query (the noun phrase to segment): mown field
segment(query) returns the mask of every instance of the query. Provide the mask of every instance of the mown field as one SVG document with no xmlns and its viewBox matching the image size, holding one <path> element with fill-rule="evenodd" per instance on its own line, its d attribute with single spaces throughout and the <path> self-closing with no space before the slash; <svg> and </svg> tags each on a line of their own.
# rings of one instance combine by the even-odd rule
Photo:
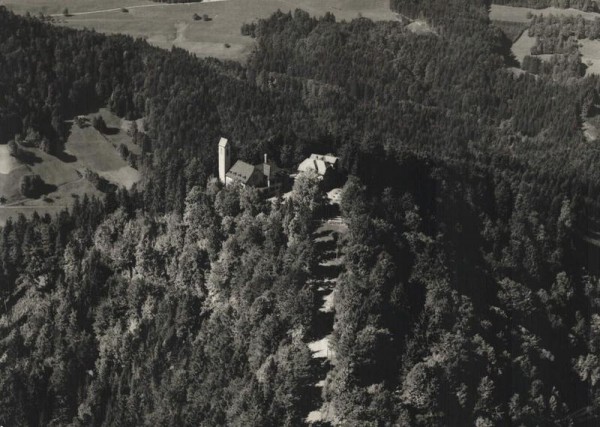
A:
<svg viewBox="0 0 600 427">
<path fill-rule="evenodd" d="M 376 20 L 396 20 L 396 14 L 391 11 L 387 0 L 300 0 L 293 2 L 282 0 L 222 0 L 214 1 L 206 0 L 201 3 L 179 4 L 154 3 L 149 0 L 101 0 L 97 1 L 85 0 L 0 0 L 0 4 L 18 13 L 47 14 L 57 14 L 54 18 L 57 24 L 78 28 L 91 28 L 103 33 L 122 33 L 142 38 L 159 47 L 168 48 L 175 46 L 185 49 L 201 57 L 213 57 L 243 61 L 251 51 L 254 44 L 253 39 L 240 35 L 241 24 L 267 17 L 279 9 L 285 12 L 299 8 L 317 16 L 330 12 L 334 13 L 339 20 L 348 20 L 361 16 Z M 201 16 L 205 14 L 211 19 L 195 21 L 192 17 L 195 13 Z M 63 17 L 62 12 L 64 8 L 68 8 L 71 17 Z M 120 11 L 123 6 L 128 12 Z M 97 12 L 97 11 L 116 9 L 111 11 Z"/>
<path fill-rule="evenodd" d="M 102 193 L 83 177 L 84 170 L 88 169 L 97 173 L 111 183 L 129 188 L 140 179 L 138 171 L 134 169 L 118 154 L 117 147 L 122 143 L 126 145 L 130 151 L 135 153 L 140 149 L 132 143 L 131 138 L 126 132 L 129 123 L 111 114 L 108 110 L 102 109 L 100 113 L 111 130 L 111 135 L 102 135 L 91 126 L 81 128 L 73 126 L 63 154 L 56 156 L 50 155 L 39 149 L 33 148 L 24 148 L 31 160 L 27 163 L 18 161 L 9 155 L 7 145 L 0 145 L 0 195 L 6 199 L 6 203 L 0 207 L 0 225 L 4 224 L 7 218 L 22 213 L 29 215 L 37 210 L 40 214 L 55 213 L 72 205 L 76 198 L 83 198 L 85 194 L 100 196 Z M 54 188 L 47 195 L 34 199 L 26 198 L 21 195 L 20 182 L 22 177 L 30 174 L 40 175 L 44 182 Z"/>
<path fill-rule="evenodd" d="M 580 10 L 571 8 L 563 9 L 551 7 L 540 9 L 536 9 L 521 7 L 498 5 L 492 4 L 490 12 L 490 20 L 500 21 L 523 22 L 529 22 L 528 15 L 549 15 L 578 16 L 580 15 L 589 20 L 593 20 L 597 17 L 600 17 L 600 14 L 591 12 L 584 12 Z"/>
</svg>

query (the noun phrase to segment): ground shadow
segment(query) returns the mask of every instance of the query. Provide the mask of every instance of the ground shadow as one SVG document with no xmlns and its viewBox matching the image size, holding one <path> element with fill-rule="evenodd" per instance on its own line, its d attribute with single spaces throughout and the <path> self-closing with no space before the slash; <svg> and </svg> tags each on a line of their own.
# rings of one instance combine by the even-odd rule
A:
<svg viewBox="0 0 600 427">
<path fill-rule="evenodd" d="M 332 252 L 335 257 L 337 245 L 334 239 L 329 240 L 321 240 L 315 241 L 315 249 L 321 254 L 324 259 L 328 259 Z"/>
<path fill-rule="evenodd" d="M 323 402 L 323 388 L 316 385 L 313 385 L 306 388 L 302 396 L 304 411 L 306 414 L 312 410 L 319 410 Z M 311 361 L 311 372 L 315 373 L 315 378 L 319 378 L 324 379 L 331 368 L 331 362 L 325 358 L 313 358 Z M 310 424 L 313 426 L 330 426 L 330 423 L 321 421 Z"/>
<path fill-rule="evenodd" d="M 311 358 L 311 364 L 316 378 L 325 378 L 327 374 L 331 367 L 331 362 L 326 358 Z M 318 409 L 322 403 L 322 399 L 321 392 L 322 388 L 317 386 L 313 386 L 314 391 L 310 400 L 312 403 L 311 407 L 314 409 Z"/>
<path fill-rule="evenodd" d="M 68 163 L 72 163 L 76 161 L 77 161 L 77 157 L 64 151 L 57 152 L 54 156 L 63 162 Z"/>
<path fill-rule="evenodd" d="M 321 339 L 327 335 L 327 333 L 333 330 L 334 318 L 334 312 L 325 312 L 318 310 L 313 314 L 313 320 L 309 334 L 310 339 Z M 322 303 L 321 299 L 318 303 Z"/>
<path fill-rule="evenodd" d="M 587 115 L 589 119 L 597 116 L 600 115 L 600 106 L 595 104 L 593 104 L 589 107 Z"/>
<path fill-rule="evenodd" d="M 110 136 L 115 135 L 119 133 L 120 129 L 115 127 L 108 127 L 102 132 L 104 135 L 108 135 Z"/>
<path fill-rule="evenodd" d="M 331 279 L 338 277 L 342 270 L 343 265 L 318 265 L 316 268 L 315 274 L 319 277 Z"/>
<path fill-rule="evenodd" d="M 321 209 L 323 209 L 323 213 L 326 217 L 330 218 L 338 216 L 341 214 L 340 208 L 338 204 L 328 204 Z"/>
<path fill-rule="evenodd" d="M 42 162 L 42 159 L 33 153 L 29 151 L 21 149 L 18 155 L 18 160 L 30 166 Z"/>
<path fill-rule="evenodd" d="M 43 182 L 45 183 L 38 184 L 32 194 L 27 195 L 31 198 L 36 199 L 38 199 L 57 190 L 57 186 L 52 184 L 50 184 Z"/>
</svg>

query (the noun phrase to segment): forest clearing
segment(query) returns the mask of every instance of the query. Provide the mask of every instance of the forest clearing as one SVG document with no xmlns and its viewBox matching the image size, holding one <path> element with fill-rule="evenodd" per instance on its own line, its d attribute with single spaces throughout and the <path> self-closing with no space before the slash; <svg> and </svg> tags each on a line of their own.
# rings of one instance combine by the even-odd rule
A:
<svg viewBox="0 0 600 427">
<path fill-rule="evenodd" d="M 532 15 L 542 15 L 546 16 L 553 15 L 557 16 L 561 15 L 564 16 L 576 17 L 580 15 L 587 20 L 593 20 L 600 17 L 600 14 L 592 12 L 585 12 L 581 10 L 570 8 L 563 9 L 554 7 L 550 7 L 538 9 L 523 7 L 492 4 L 490 11 L 490 19 L 493 21 L 505 21 L 526 23 L 530 21 Z"/>
<path fill-rule="evenodd" d="M 581 16 L 587 21 L 592 22 L 600 17 L 600 13 L 590 12 L 586 12 L 576 9 L 571 8 L 563 9 L 552 7 L 537 9 L 522 7 L 499 5 L 493 4 L 490 10 L 490 19 L 498 25 L 511 38 L 510 31 L 505 31 L 512 25 L 516 26 L 517 24 L 528 25 L 531 21 L 533 16 L 557 16 L 575 18 Z M 600 75 L 600 41 L 583 38 L 578 41 L 578 47 L 582 64 L 584 64 L 586 74 L 593 74 Z M 526 28 L 512 45 L 512 51 L 516 59 L 522 64 L 525 56 L 531 55 L 531 50 L 537 45 L 537 37 L 529 35 Z M 544 61 L 550 60 L 552 54 L 534 55 Z"/>
<path fill-rule="evenodd" d="M 333 12 L 338 20 L 349 20 L 362 16 L 376 21 L 385 20 L 395 20 L 397 15 L 389 9 L 388 1 L 382 0 L 339 0 L 324 2 L 316 0 L 303 0 L 292 3 L 282 0 L 209 0 L 193 3 L 151 3 L 147 0 L 119 1 L 112 0 L 92 1 L 85 0 L 75 2 L 67 0 L 28 0 L 17 2 L 10 0 L 0 0 L 0 4 L 19 14 L 29 13 L 34 14 L 56 15 L 51 19 L 59 25 L 80 29 L 90 29 L 109 34 L 125 34 L 145 39 L 151 44 L 162 48 L 169 49 L 174 46 L 187 50 L 200 57 L 215 57 L 221 59 L 244 61 L 254 48 L 254 39 L 241 34 L 240 29 L 243 24 L 267 18 L 278 9 L 286 13 L 299 7 L 314 16 L 321 16 L 328 12 Z M 208 19 L 193 20 L 194 13 Z M 71 16 L 63 16 L 63 11 L 67 7 Z M 121 8 L 125 8 L 127 12 L 123 12 Z"/>
<path fill-rule="evenodd" d="M 99 113 L 104 119 L 109 129 L 108 134 L 102 134 L 92 126 L 88 124 L 82 128 L 74 124 L 63 152 L 53 156 L 39 148 L 21 147 L 26 159 L 18 160 L 9 155 L 8 145 L 0 145 L 0 196 L 4 197 L 5 203 L 0 206 L 0 224 L 5 224 L 7 217 L 14 217 L 20 213 L 28 215 L 37 210 L 40 214 L 57 212 L 72 205 L 76 199 L 80 199 L 86 195 L 97 196 L 103 194 L 90 180 L 84 177 L 85 171 L 90 171 L 112 184 L 130 189 L 140 178 L 138 171 L 132 167 L 119 154 L 117 149 L 122 143 L 132 153 L 139 154 L 139 148 L 132 143 L 132 139 L 121 127 L 123 121 L 105 109 L 101 109 Z M 24 176 L 28 175 L 39 175 L 45 186 L 38 197 L 28 197 L 22 194 L 21 184 Z M 95 114 L 85 116 L 90 120 Z"/>
</svg>

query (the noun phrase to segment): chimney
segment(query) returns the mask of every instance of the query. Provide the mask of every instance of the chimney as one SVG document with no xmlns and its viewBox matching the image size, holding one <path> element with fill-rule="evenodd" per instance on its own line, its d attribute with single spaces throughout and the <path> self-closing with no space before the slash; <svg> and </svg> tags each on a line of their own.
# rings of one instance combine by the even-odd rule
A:
<svg viewBox="0 0 600 427">
<path fill-rule="evenodd" d="M 268 158 L 266 152 L 264 155 L 264 164 L 265 164 L 269 163 L 267 161 Z"/>
</svg>

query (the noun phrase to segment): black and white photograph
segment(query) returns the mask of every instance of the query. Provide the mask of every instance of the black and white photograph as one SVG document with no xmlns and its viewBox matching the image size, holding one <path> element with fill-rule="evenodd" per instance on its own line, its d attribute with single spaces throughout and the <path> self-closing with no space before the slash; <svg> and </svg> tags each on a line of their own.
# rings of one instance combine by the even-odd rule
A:
<svg viewBox="0 0 600 427">
<path fill-rule="evenodd" d="M 600 0 L 0 0 L 0 427 L 600 427 Z"/>
</svg>

